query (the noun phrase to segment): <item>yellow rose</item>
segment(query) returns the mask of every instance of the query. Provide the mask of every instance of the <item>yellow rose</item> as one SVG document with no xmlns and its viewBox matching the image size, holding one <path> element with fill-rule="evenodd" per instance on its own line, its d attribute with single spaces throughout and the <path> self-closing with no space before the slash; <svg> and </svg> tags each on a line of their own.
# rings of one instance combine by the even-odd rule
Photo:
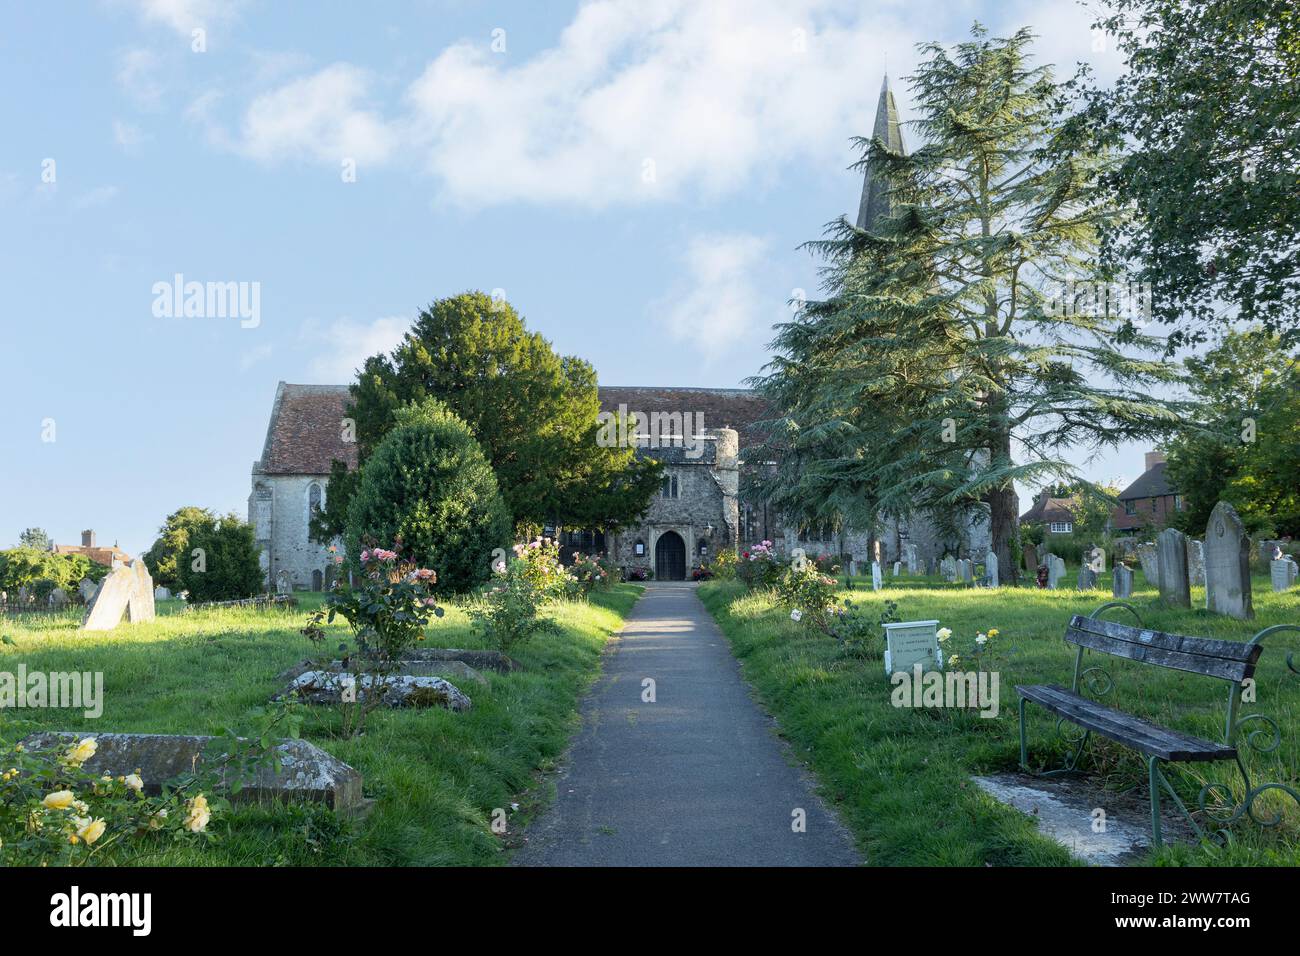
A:
<svg viewBox="0 0 1300 956">
<path fill-rule="evenodd" d="M 61 810 L 66 809 L 72 805 L 74 800 L 74 794 L 69 790 L 60 790 L 48 794 L 42 801 L 43 806 L 49 809 L 56 809 Z"/>
<path fill-rule="evenodd" d="M 995 637 L 1001 632 L 995 628 L 991 628 L 987 633 L 989 638 Z"/>
<path fill-rule="evenodd" d="M 141 777 L 137 773 L 132 773 L 124 778 L 123 782 L 128 789 L 138 792 L 143 789 L 143 782 Z"/>
<path fill-rule="evenodd" d="M 210 819 L 210 812 L 207 801 L 203 794 L 199 794 L 188 802 L 188 813 L 184 825 L 188 830 L 194 833 L 204 832 Z"/>
<path fill-rule="evenodd" d="M 97 744 L 94 738 L 87 737 L 83 739 L 77 744 L 69 750 L 67 758 L 68 762 L 74 765 L 79 766 L 87 760 L 94 756 L 97 750 Z"/>
<path fill-rule="evenodd" d="M 100 838 L 106 829 L 106 822 L 102 819 L 98 819 L 87 823 L 83 826 L 79 827 L 77 831 L 77 836 L 83 840 L 88 845 L 92 844 Z"/>
</svg>

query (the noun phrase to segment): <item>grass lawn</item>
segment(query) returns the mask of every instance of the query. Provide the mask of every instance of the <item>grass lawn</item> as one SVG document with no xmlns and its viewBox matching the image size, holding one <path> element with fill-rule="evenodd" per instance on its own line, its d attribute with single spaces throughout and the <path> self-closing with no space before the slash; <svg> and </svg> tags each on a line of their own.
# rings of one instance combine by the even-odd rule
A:
<svg viewBox="0 0 1300 956">
<path fill-rule="evenodd" d="M 358 769 L 376 808 L 363 822 L 341 824 L 329 810 L 243 807 L 227 821 L 213 820 L 221 841 L 202 849 L 153 842 L 126 857 L 101 861 L 139 865 L 480 865 L 505 863 L 511 838 L 550 796 L 537 788 L 538 774 L 561 756 L 576 725 L 578 699 L 598 673 L 601 650 L 641 592 L 639 585 L 619 585 L 584 602 L 565 602 L 550 611 L 563 626 L 562 634 L 543 635 L 511 653 L 524 669 L 506 676 L 484 671 L 489 687 L 462 686 L 475 702 L 471 712 L 456 714 L 438 708 L 373 711 L 366 735 L 349 741 L 335 736 L 337 710 L 309 707 L 301 735 Z M 9 710 L 0 715 L 0 738 L 12 742 L 36 730 L 213 734 L 228 726 L 242 733 L 255 727 L 248 713 L 278 691 L 276 675 L 299 660 L 320 653 L 297 632 L 317 598 L 308 597 L 297 611 L 230 609 L 180 614 L 179 602 L 160 602 L 158 621 L 93 634 L 78 632 L 79 617 L 0 621 L 0 632 L 15 643 L 0 645 L 0 670 L 103 671 L 105 711 L 98 720 L 86 720 L 79 711 Z M 449 604 L 446 616 L 428 629 L 427 647 L 482 647 L 463 612 Z M 520 803 L 503 837 L 489 829 L 493 808 L 507 808 Z M 347 627 L 340 622 L 331 628 L 344 636 Z"/>
<path fill-rule="evenodd" d="M 1070 865 L 1072 859 L 1058 844 L 1038 834 L 1031 819 L 994 801 L 969 780 L 970 774 L 1014 770 L 1019 760 L 1015 683 L 1056 683 L 1069 687 L 1074 650 L 1061 639 L 1071 614 L 1088 613 L 1110 598 L 1109 572 L 1097 591 L 968 588 L 934 577 L 886 578 L 887 587 L 877 594 L 862 580 L 848 596 L 876 619 L 886 600 L 896 601 L 900 620 L 936 619 L 953 630 L 954 651 L 967 653 L 977 632 L 997 627 L 996 655 L 986 656 L 986 669 L 999 671 L 1000 713 L 992 719 L 940 709 L 905 709 L 892 707 L 879 647 L 869 659 L 847 655 L 831 640 L 795 623 L 767 592 L 748 593 L 737 582 L 709 582 L 699 593 L 725 632 L 747 676 L 793 746 L 817 774 L 824 794 L 854 831 L 869 863 L 877 865 Z M 1106 702 L 1157 721 L 1210 739 L 1221 739 L 1227 692 L 1226 682 L 1091 654 L 1089 664 L 1106 666 L 1117 684 Z M 1268 640 L 1256 675 L 1258 704 L 1243 706 L 1242 713 L 1263 712 L 1278 721 L 1283 744 L 1272 754 L 1244 753 L 1256 781 L 1283 781 L 1300 790 L 1300 679 L 1285 670 L 1286 653 L 1300 647 L 1300 634 L 1283 632 Z M 1300 624 L 1300 589 L 1276 595 L 1263 575 L 1253 580 L 1257 620 L 1244 623 L 1204 612 L 1204 589 L 1193 588 L 1193 610 L 1165 610 L 1138 570 L 1132 600 L 1147 627 L 1189 635 L 1247 641 L 1259 628 L 1278 623 Z M 1300 808 L 1287 796 L 1267 793 L 1255 806 L 1285 812 L 1283 826 L 1267 830 L 1247 821 L 1236 824 L 1230 846 L 1168 847 L 1147 859 L 1149 863 L 1203 865 L 1300 865 Z M 1146 767 L 1136 753 L 1095 735 L 1082 764 L 1100 788 L 1146 792 Z M 1067 749 L 1055 732 L 1055 719 L 1040 708 L 1029 705 L 1029 761 L 1039 769 L 1058 766 Z M 1214 779 L 1232 783 L 1239 798 L 1242 790 L 1234 763 L 1176 764 L 1165 772 L 1193 806 L 1202 783 Z M 1113 610 L 1106 618 L 1133 622 L 1124 610 Z"/>
</svg>

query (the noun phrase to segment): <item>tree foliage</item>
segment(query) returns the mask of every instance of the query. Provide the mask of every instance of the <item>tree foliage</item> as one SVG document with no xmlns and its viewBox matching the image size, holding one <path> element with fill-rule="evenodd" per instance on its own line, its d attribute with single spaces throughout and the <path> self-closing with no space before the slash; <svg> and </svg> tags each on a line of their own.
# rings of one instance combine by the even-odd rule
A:
<svg viewBox="0 0 1300 956">
<path fill-rule="evenodd" d="M 1205 355 L 1186 359 L 1190 388 L 1196 401 L 1196 412 L 1186 420 L 1167 446 L 1167 475 L 1171 485 L 1183 495 L 1184 510 L 1174 516 L 1176 525 L 1190 533 L 1203 533 L 1214 505 L 1221 499 L 1231 501 L 1251 532 L 1300 535 L 1300 402 L 1300 358 L 1277 336 L 1258 328 L 1228 334 Z"/>
<path fill-rule="evenodd" d="M 558 355 L 542 335 L 528 331 L 518 313 L 506 302 L 474 291 L 436 301 L 421 312 L 402 343 L 391 354 L 368 357 L 351 389 L 350 415 L 355 419 L 361 468 L 398 420 L 399 410 L 435 397 L 468 425 L 492 467 L 514 523 L 535 527 L 551 522 L 572 527 L 617 527 L 639 519 L 659 484 L 660 466 L 651 460 L 636 458 L 634 449 L 601 447 L 597 442 L 599 402 L 595 372 L 589 363 L 575 357 Z M 315 524 L 316 540 L 328 540 L 345 529 L 350 499 L 360 479 L 345 479 L 337 467 L 330 480 L 326 510 Z"/>
<path fill-rule="evenodd" d="M 363 470 L 360 483 L 350 503 L 345 533 L 346 552 L 353 561 L 366 546 L 396 549 L 402 556 L 436 572 L 439 586 L 454 592 L 465 592 L 489 579 L 495 549 L 509 547 L 511 532 L 510 514 L 498 489 L 497 478 L 467 424 L 436 399 L 427 399 L 423 404 L 398 411 L 395 424 L 374 449 Z"/>
<path fill-rule="evenodd" d="M 49 551 L 53 545 L 52 539 L 42 527 L 31 527 L 24 530 L 19 537 L 19 546 L 42 551 Z"/>
<path fill-rule="evenodd" d="M 186 533 L 185 551 L 174 554 L 177 582 L 181 589 L 187 591 L 190 603 L 241 599 L 253 596 L 266 590 L 265 574 L 261 566 L 253 527 L 232 513 L 218 519 L 209 515 L 191 524 Z"/>
<path fill-rule="evenodd" d="M 927 43 L 911 88 L 925 144 L 908 156 L 891 151 L 884 142 L 859 141 L 887 182 L 894 212 L 872 233 L 841 220 L 829 226 L 827 239 L 808 246 L 825 257 L 826 296 L 777 329 L 776 358 L 759 384 L 782 412 L 774 440 L 796 450 L 782 455 L 776 483 L 792 482 L 806 512 L 819 510 L 818 495 L 854 518 L 924 509 L 942 519 L 981 508 L 989 515 L 994 552 L 1012 577 L 1019 507 L 1013 483 L 1039 484 L 1052 479 L 1080 480 L 1061 452 L 1157 435 L 1177 418 L 1177 407 L 1150 397 L 1178 376 L 1176 370 L 1154 358 L 1164 344 L 1136 334 L 1126 351 L 1114 343 L 1119 320 L 1106 298 L 1097 310 L 1064 294 L 1074 279 L 1109 280 L 1094 269 L 1098 226 L 1113 212 L 1100 200 L 1097 181 L 1106 164 L 1070 117 L 1069 88 L 1055 81 L 1049 68 L 1029 65 L 1030 33 L 993 40 L 977 24 L 972 39 L 950 50 Z"/>
<path fill-rule="evenodd" d="M 1300 336 L 1300 76 L 1300 8 L 1291 0 L 1109 0 L 1096 26 L 1115 34 L 1127 65 L 1112 87 L 1092 91 L 1091 123 L 1104 139 L 1126 148 L 1124 159 L 1105 179 L 1117 202 L 1134 210 L 1135 216 L 1108 229 L 1104 253 L 1116 267 L 1136 267 L 1139 280 L 1152 283 L 1154 317 L 1171 325 L 1170 346 L 1199 342 L 1234 319 L 1260 322 L 1267 329 Z"/>
<path fill-rule="evenodd" d="M 185 506 L 168 515 L 159 531 L 159 536 L 146 553 L 142 556 L 156 584 L 175 592 L 183 589 L 178 570 L 178 561 L 190 561 L 189 535 L 196 529 L 207 528 L 214 524 L 216 517 L 210 510 L 195 506 Z"/>
<path fill-rule="evenodd" d="M 0 552 L 0 590 L 6 591 L 12 599 L 20 587 L 32 588 L 38 581 L 53 582 L 45 587 L 46 593 L 58 586 L 69 592 L 86 576 L 97 582 L 109 572 L 110 568 L 93 562 L 83 554 L 57 554 L 48 550 L 40 550 L 29 547 L 19 547 Z"/>
</svg>

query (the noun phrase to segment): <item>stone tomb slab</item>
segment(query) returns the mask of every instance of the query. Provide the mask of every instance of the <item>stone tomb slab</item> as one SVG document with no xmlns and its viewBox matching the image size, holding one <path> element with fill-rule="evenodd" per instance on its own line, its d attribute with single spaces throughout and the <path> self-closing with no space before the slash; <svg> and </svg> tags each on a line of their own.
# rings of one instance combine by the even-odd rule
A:
<svg viewBox="0 0 1300 956">
<path fill-rule="evenodd" d="M 209 745 L 220 738 L 207 736 L 122 733 L 44 732 L 25 737 L 23 744 L 29 750 L 63 748 L 86 737 L 94 737 L 99 749 L 84 765 L 85 770 L 117 776 L 139 771 L 147 793 L 157 794 L 165 783 L 196 768 L 202 771 Z M 358 771 L 306 740 L 285 738 L 278 745 L 281 765 L 278 773 L 272 765 L 260 768 L 254 780 L 246 781 L 239 793 L 230 795 L 232 800 L 246 801 L 323 803 L 337 812 L 347 815 L 363 812 L 370 806 L 362 791 L 362 778 Z"/>
<path fill-rule="evenodd" d="M 996 800 L 1032 817 L 1041 832 L 1062 845 L 1076 857 L 1094 866 L 1122 866 L 1134 863 L 1151 847 L 1149 800 L 1138 795 L 1109 792 L 1092 786 L 1087 779 L 1055 778 L 1048 780 L 1017 773 L 973 777 L 974 783 Z M 1191 841 L 1191 830 L 1182 818 L 1163 814 L 1162 835 L 1166 843 Z M 1105 817 L 1099 817 L 1097 810 L 1104 811 Z"/>
<path fill-rule="evenodd" d="M 455 712 L 468 711 L 472 706 L 472 700 L 458 688 L 441 677 L 394 674 L 378 678 L 363 674 L 359 680 L 353 675 L 339 671 L 323 670 L 308 670 L 292 680 L 280 696 L 284 697 L 296 693 L 298 697 L 312 704 L 336 704 L 342 702 L 347 695 L 351 700 L 364 699 L 372 686 L 377 687 L 384 707 L 422 707 L 439 706 Z"/>
</svg>

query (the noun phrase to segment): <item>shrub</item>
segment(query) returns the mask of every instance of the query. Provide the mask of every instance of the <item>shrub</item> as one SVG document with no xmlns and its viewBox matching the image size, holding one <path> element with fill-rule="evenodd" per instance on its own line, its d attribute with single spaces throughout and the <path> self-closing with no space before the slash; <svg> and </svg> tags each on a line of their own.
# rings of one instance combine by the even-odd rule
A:
<svg viewBox="0 0 1300 956">
<path fill-rule="evenodd" d="M 404 552 L 423 566 L 434 570 L 441 585 L 454 592 L 466 592 L 488 580 L 495 550 L 507 546 L 511 522 L 493 472 L 467 425 L 440 403 L 430 399 L 420 406 L 411 406 L 399 413 L 399 424 L 384 437 L 364 465 L 361 481 L 349 506 L 345 542 L 348 555 L 359 555 L 365 540 L 390 541 L 401 540 Z"/>
<path fill-rule="evenodd" d="M 581 596 L 585 596 L 595 589 L 607 589 L 612 581 L 609 568 L 600 559 L 585 556 L 576 551 L 572 553 L 574 561 L 568 572 L 572 578 L 575 592 Z"/>
<path fill-rule="evenodd" d="M 776 594 L 779 601 L 792 612 L 793 618 L 804 622 L 808 626 L 826 633 L 830 632 L 831 618 L 840 611 L 837 598 L 838 580 L 823 573 L 811 562 L 805 562 L 800 566 L 792 565 L 786 569 L 776 584 Z"/>
<path fill-rule="evenodd" d="M 778 558 L 771 541 L 765 540 L 741 554 L 737 567 L 737 577 L 750 588 L 759 588 L 775 586 L 784 570 L 783 562 Z"/>
<path fill-rule="evenodd" d="M 541 561 L 537 556 L 539 549 L 524 548 L 508 564 L 493 586 L 487 590 L 475 604 L 469 606 L 468 613 L 475 628 L 496 649 L 505 652 L 541 633 L 558 631 L 558 626 L 554 620 L 541 616 L 542 608 L 555 597 L 552 578 L 537 574 Z"/>
<path fill-rule="evenodd" d="M 234 600 L 250 597 L 265 590 L 265 574 L 260 565 L 260 556 L 252 526 L 244 522 L 233 513 L 190 528 L 186 543 L 187 550 L 177 557 L 175 566 L 178 583 L 187 591 L 190 602 Z"/>
<path fill-rule="evenodd" d="M 736 577 L 738 561 L 738 556 L 736 550 L 729 548 L 720 550 L 709 566 L 710 571 L 720 580 L 731 580 Z"/>
</svg>

